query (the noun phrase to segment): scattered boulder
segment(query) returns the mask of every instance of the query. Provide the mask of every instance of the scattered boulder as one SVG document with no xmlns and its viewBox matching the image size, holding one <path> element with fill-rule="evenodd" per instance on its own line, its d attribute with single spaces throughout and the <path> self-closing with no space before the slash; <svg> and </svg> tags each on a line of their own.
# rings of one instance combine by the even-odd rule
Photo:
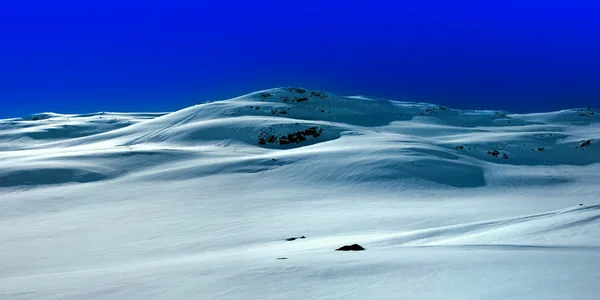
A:
<svg viewBox="0 0 600 300">
<path fill-rule="evenodd" d="M 542 148 L 538 148 L 537 147 L 538 151 L 542 152 L 540 151 L 544 151 L 545 148 L 541 147 Z"/>
<path fill-rule="evenodd" d="M 503 159 L 508 159 L 509 157 L 505 152 L 502 156 Z"/>
<path fill-rule="evenodd" d="M 285 110 L 271 110 L 271 114 L 276 115 L 286 115 L 289 113 Z"/>
<path fill-rule="evenodd" d="M 291 237 L 286 239 L 286 241 L 293 241 L 297 239 L 303 239 L 307 238 L 304 236 L 300 236 L 302 237 Z"/>
<path fill-rule="evenodd" d="M 588 117 L 596 115 L 595 114 L 591 108 L 586 108 L 588 109 L 582 110 L 579 114 L 578 112 L 578 116 L 584 117 Z"/>
<path fill-rule="evenodd" d="M 361 246 L 357 244 L 352 244 L 354 245 L 346 245 L 335 250 L 338 251 L 363 251 L 366 249 Z"/>
<path fill-rule="evenodd" d="M 328 98 L 328 95 L 324 93 L 320 92 L 318 92 L 312 91 L 314 92 L 310 92 L 310 95 L 314 97 L 316 97 L 320 99 L 324 99 Z"/>
<path fill-rule="evenodd" d="M 497 150 L 492 150 L 494 151 L 489 151 L 486 153 L 495 157 L 498 157 L 500 154 L 501 153 Z"/>
<path fill-rule="evenodd" d="M 309 101 L 310 99 L 306 97 L 293 97 L 291 98 L 287 96 L 283 96 L 282 98 L 281 96 L 281 100 L 286 103 L 291 102 L 302 102 Z"/>
<path fill-rule="evenodd" d="M 307 140 L 307 137 L 311 136 L 315 138 L 319 137 L 325 129 L 316 127 L 310 127 L 301 131 L 295 132 L 280 136 L 281 135 L 269 134 L 261 131 L 261 136 L 259 136 L 258 141 L 259 145 L 264 145 L 268 143 L 273 144 L 287 145 L 288 144 L 299 143 Z"/>
<path fill-rule="evenodd" d="M 306 90 L 301 88 L 291 87 L 290 88 L 286 88 L 287 91 L 294 92 L 301 94 L 306 93 Z"/>
<path fill-rule="evenodd" d="M 579 146 L 575 147 L 578 148 L 583 148 L 591 145 L 591 140 L 584 140 L 586 141 L 582 141 Z"/>
<path fill-rule="evenodd" d="M 261 93 L 260 96 L 264 98 L 268 98 L 272 96 L 272 94 L 270 93 Z"/>
</svg>

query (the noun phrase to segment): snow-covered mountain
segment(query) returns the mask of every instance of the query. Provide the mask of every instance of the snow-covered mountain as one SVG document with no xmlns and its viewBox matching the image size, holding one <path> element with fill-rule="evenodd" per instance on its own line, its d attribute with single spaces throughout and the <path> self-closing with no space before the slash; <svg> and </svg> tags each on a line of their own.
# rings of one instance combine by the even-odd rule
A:
<svg viewBox="0 0 600 300">
<path fill-rule="evenodd" d="M 600 292 L 600 187 L 600 111 L 587 108 L 532 114 L 512 114 L 502 111 L 464 111 L 432 104 L 394 101 L 363 96 L 350 97 L 300 88 L 279 88 L 252 93 L 233 99 L 201 104 L 171 113 L 99 113 L 80 115 L 45 113 L 0 121 L 0 299 L 491 299 L 594 299 Z M 342 253 L 334 249 L 357 242 L 367 251 Z"/>
</svg>

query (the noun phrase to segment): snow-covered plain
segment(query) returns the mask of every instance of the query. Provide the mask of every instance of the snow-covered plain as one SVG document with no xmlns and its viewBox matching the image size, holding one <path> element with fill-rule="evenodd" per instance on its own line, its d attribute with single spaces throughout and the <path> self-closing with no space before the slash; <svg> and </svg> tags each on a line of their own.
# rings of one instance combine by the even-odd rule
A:
<svg viewBox="0 0 600 300">
<path fill-rule="evenodd" d="M 323 92 L 294 88 L 277 88 L 222 101 L 202 104 L 171 113 L 100 113 L 83 115 L 39 114 L 24 118 L 0 120 L 0 299 L 600 299 L 600 112 L 586 108 L 535 114 L 514 114 L 498 111 L 462 111 L 431 104 L 391 101 L 360 96 L 345 97 Z M 361 252 L 340 252 L 333 249 L 356 242 L 367 249 Z M 304 235 L 306 239 L 285 240 Z"/>
</svg>

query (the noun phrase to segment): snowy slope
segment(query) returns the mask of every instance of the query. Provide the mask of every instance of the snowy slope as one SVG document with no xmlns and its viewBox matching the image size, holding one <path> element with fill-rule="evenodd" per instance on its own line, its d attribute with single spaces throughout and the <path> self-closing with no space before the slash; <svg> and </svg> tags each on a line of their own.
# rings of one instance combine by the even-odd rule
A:
<svg viewBox="0 0 600 300">
<path fill-rule="evenodd" d="M 394 101 L 363 96 L 346 97 L 303 88 L 279 88 L 252 93 L 233 99 L 202 104 L 171 113 L 104 113 L 81 115 L 41 114 L 0 121 L 0 299 L 457 299 L 593 299 L 599 294 L 600 238 L 600 112 L 590 108 L 531 114 L 512 114 L 501 111 L 463 111 L 432 104 Z M 333 249 L 358 242 L 368 250 L 361 252 L 337 252 Z M 303 235 L 308 238 L 285 241 Z"/>
</svg>

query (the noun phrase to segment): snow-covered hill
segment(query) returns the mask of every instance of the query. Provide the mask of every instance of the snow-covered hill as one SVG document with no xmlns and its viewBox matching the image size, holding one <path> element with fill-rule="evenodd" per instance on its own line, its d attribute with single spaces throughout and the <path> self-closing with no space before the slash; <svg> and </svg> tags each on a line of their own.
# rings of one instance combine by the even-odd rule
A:
<svg viewBox="0 0 600 300">
<path fill-rule="evenodd" d="M 81 115 L 38 114 L 16 119 L 0 120 L 0 299 L 479 299 L 593 299 L 599 292 L 600 232 L 600 112 L 590 108 L 531 114 L 512 114 L 502 111 L 464 111 L 432 104 L 394 101 L 363 96 L 346 97 L 304 88 L 279 88 L 260 91 L 229 100 L 201 104 L 172 113 L 101 113 Z M 368 249 L 362 252 L 338 252 L 333 249 L 356 243 Z M 307 238 L 287 241 L 290 236 Z"/>
</svg>

